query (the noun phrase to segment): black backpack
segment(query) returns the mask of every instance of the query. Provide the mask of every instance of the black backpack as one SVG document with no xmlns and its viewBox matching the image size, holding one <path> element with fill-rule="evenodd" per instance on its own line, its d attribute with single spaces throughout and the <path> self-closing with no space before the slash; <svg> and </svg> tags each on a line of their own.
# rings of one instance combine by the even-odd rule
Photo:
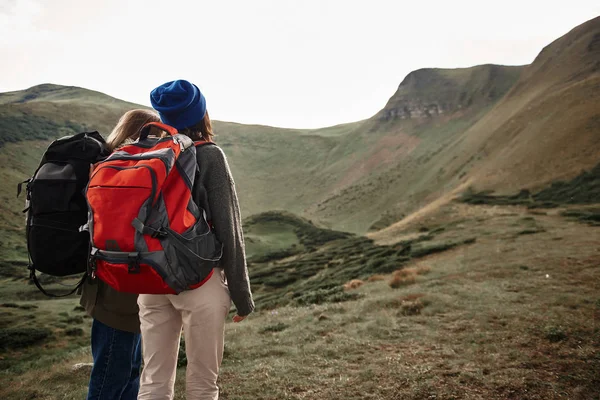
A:
<svg viewBox="0 0 600 400">
<path fill-rule="evenodd" d="M 71 136 L 63 137 L 52 142 L 45 152 L 33 177 L 19 184 L 17 196 L 21 193 L 22 184 L 26 184 L 26 209 L 27 215 L 26 238 L 30 262 L 29 266 L 30 278 L 43 293 L 52 297 L 63 297 L 74 293 L 85 280 L 89 255 L 90 238 L 86 226 L 88 214 L 87 202 L 84 194 L 93 164 L 104 159 L 109 154 L 105 142 L 99 132 L 86 132 Z M 80 282 L 72 291 L 61 296 L 48 293 L 41 286 L 35 274 L 36 270 L 48 275 L 60 277 L 84 273 Z"/>
</svg>

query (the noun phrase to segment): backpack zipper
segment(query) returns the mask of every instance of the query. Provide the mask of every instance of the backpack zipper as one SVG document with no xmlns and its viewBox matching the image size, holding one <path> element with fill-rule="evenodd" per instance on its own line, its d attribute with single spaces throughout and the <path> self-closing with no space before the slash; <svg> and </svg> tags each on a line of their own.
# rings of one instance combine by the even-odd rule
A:
<svg viewBox="0 0 600 400">
<path fill-rule="evenodd" d="M 145 165 L 141 165 L 129 167 L 121 167 L 109 165 L 107 166 L 103 166 L 95 170 L 91 178 L 90 177 L 90 182 L 100 170 L 107 168 L 118 170 L 122 170 L 142 168 L 146 168 L 150 173 L 152 181 L 151 195 L 150 198 L 151 200 L 148 205 L 147 216 L 151 214 L 155 201 L 157 182 L 157 178 L 155 173 L 153 169 L 149 166 Z M 100 186 L 102 185 L 91 186 L 87 185 L 86 191 L 92 188 L 110 187 L 112 186 Z M 89 208 L 93 211 L 88 201 Z"/>
<path fill-rule="evenodd" d="M 113 161 L 117 160 L 130 161 L 147 160 L 158 159 L 162 161 L 165 167 L 165 170 L 168 174 L 170 170 L 167 160 L 163 157 L 153 155 L 145 156 L 141 156 L 137 157 L 132 155 L 128 156 L 122 155 L 114 155 L 109 157 L 106 161 Z"/>
</svg>

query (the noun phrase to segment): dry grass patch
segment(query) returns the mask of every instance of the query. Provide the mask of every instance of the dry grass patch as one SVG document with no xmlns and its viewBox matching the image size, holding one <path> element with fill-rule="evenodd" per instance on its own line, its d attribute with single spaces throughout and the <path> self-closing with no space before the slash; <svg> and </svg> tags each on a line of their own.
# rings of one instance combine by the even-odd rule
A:
<svg viewBox="0 0 600 400">
<path fill-rule="evenodd" d="M 395 275 L 378 275 L 375 282 L 350 292 L 343 291 L 341 283 L 368 276 L 345 270 L 334 288 L 313 288 L 314 281 L 327 282 L 322 276 L 305 282 L 301 304 L 270 310 L 260 309 L 241 324 L 227 323 L 225 353 L 219 381 L 222 400 L 264 399 L 343 400 L 386 399 L 425 400 L 429 399 L 494 400 L 599 399 L 600 369 L 598 323 L 600 319 L 600 257 L 597 251 L 597 228 L 551 215 L 542 217 L 548 233 L 515 238 L 515 223 L 522 215 L 501 217 L 480 215 L 488 209 L 474 207 L 473 216 L 459 231 L 447 230 L 445 239 L 456 241 L 476 235 L 484 230 L 493 232 L 470 246 L 431 256 L 397 272 L 395 276 L 416 278 L 416 285 L 390 290 L 387 281 Z M 79 340 L 86 353 L 55 354 L 41 362 L 0 373 L 0 400 L 19 400 L 27 398 L 76 400 L 85 397 L 86 374 L 70 370 L 75 362 L 90 362 L 89 343 L 78 337 L 67 337 L 69 341 Z M 175 400 L 185 399 L 185 368 L 179 368 L 177 377 Z M 60 322 L 59 312 L 71 312 L 75 303 L 61 308 L 53 308 L 52 318 Z M 59 301 L 40 303 L 37 322 L 49 306 L 58 307 Z M 8 306 L 5 311 L 20 316 L 30 311 Z M 50 355 L 50 349 L 36 350 L 35 356 Z M 348 302 L 331 302 L 345 297 L 357 297 Z M 559 233 L 565 239 L 559 243 L 551 239 Z M 476 217 L 486 218 L 483 224 Z"/>
<path fill-rule="evenodd" d="M 423 293 L 411 293 L 413 294 L 408 294 L 404 296 L 400 297 L 400 301 L 403 302 L 408 302 L 415 301 L 425 296 L 425 294 Z"/>
<path fill-rule="evenodd" d="M 371 276 L 366 280 L 369 282 L 371 282 L 382 281 L 386 279 L 386 276 L 381 274 L 376 274 Z"/>
<path fill-rule="evenodd" d="M 429 273 L 430 271 L 431 273 L 431 267 L 430 267 L 426 265 L 421 265 L 423 266 L 419 266 L 415 267 L 415 271 L 417 275 L 424 275 Z"/>
<path fill-rule="evenodd" d="M 363 285 L 364 283 L 365 282 L 359 279 L 354 279 L 350 281 L 343 285 L 345 291 L 346 290 L 351 290 L 356 289 Z"/>
<path fill-rule="evenodd" d="M 423 275 L 429 273 L 432 269 L 428 266 L 415 266 L 417 267 L 412 267 L 400 269 L 393 272 L 392 277 L 389 282 L 389 286 L 393 288 L 397 288 L 415 283 L 417 275 Z"/>
<path fill-rule="evenodd" d="M 394 274 L 391 279 L 390 278 L 389 285 L 390 287 L 395 289 L 412 284 L 416 283 L 416 275 L 412 274 Z"/>
<path fill-rule="evenodd" d="M 422 310 L 427 304 L 421 301 L 421 299 L 417 299 L 413 301 L 403 301 L 401 304 L 401 308 L 400 313 L 405 316 L 418 315 L 420 314 Z"/>
</svg>

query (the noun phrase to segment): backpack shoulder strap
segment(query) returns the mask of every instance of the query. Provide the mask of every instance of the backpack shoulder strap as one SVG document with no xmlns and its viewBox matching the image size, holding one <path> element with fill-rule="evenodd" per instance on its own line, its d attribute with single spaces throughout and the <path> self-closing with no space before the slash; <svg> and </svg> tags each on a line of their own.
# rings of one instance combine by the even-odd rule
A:
<svg viewBox="0 0 600 400">
<path fill-rule="evenodd" d="M 197 141 L 194 141 L 194 145 L 196 148 L 201 147 L 205 145 L 216 145 L 216 143 L 207 141 L 205 140 L 201 140 Z"/>
<path fill-rule="evenodd" d="M 141 128 L 140 132 L 139 141 L 141 141 L 147 138 L 150 132 L 150 127 L 155 127 L 160 129 L 166 132 L 170 135 L 173 136 L 177 134 L 178 130 L 175 128 L 169 125 L 163 123 L 157 122 L 151 122 L 146 124 Z"/>
<path fill-rule="evenodd" d="M 85 281 L 87 277 L 87 272 L 83 274 L 82 278 L 80 280 L 76 285 L 70 292 L 62 294 L 54 294 L 46 291 L 41 285 L 35 273 L 35 269 L 31 268 L 30 271 L 30 279 L 41 292 L 45 295 L 49 297 L 56 298 L 60 298 L 69 296 L 73 294 L 82 286 Z"/>
</svg>

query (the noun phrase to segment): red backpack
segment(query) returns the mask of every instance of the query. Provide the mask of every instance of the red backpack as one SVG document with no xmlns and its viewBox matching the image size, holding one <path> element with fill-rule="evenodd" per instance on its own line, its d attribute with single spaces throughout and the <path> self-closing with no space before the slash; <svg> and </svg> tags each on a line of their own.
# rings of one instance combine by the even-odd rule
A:
<svg viewBox="0 0 600 400">
<path fill-rule="evenodd" d="M 188 137 L 178 133 L 175 128 L 161 123 L 149 123 L 142 128 L 139 140 L 133 144 L 122 147 L 96 166 L 90 179 L 86 192 L 89 209 L 88 226 L 91 238 L 90 275 L 99 278 L 118 291 L 141 294 L 174 294 L 199 287 L 209 279 L 222 254 L 222 246 L 214 235 L 205 213 L 192 199 L 192 190 L 198 169 L 195 148 L 208 142 L 194 142 Z M 165 138 L 148 137 L 151 126 L 157 127 L 170 134 Z"/>
</svg>

